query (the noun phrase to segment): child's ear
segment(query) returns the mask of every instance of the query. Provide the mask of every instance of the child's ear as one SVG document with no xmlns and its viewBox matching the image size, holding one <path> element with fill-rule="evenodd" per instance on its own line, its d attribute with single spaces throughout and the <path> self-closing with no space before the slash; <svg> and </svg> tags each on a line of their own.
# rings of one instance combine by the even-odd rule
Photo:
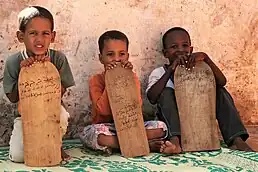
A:
<svg viewBox="0 0 258 172">
<path fill-rule="evenodd" d="M 24 33 L 20 31 L 17 31 L 16 34 L 17 37 L 19 42 L 22 43 L 24 42 Z"/>
<path fill-rule="evenodd" d="M 104 64 L 102 54 L 99 54 L 99 61 L 102 63 L 100 64 Z"/>
<path fill-rule="evenodd" d="M 190 53 L 191 55 L 193 51 L 193 47 L 191 46 L 190 46 Z"/>
<path fill-rule="evenodd" d="M 162 49 L 163 56 L 166 58 L 167 58 L 167 50 L 166 49 Z"/>
<path fill-rule="evenodd" d="M 56 31 L 53 31 L 51 34 L 51 43 L 53 43 L 55 39 L 56 33 Z"/>
<path fill-rule="evenodd" d="M 128 62 L 129 56 L 131 54 L 127 53 L 127 57 L 126 59 Z"/>
</svg>

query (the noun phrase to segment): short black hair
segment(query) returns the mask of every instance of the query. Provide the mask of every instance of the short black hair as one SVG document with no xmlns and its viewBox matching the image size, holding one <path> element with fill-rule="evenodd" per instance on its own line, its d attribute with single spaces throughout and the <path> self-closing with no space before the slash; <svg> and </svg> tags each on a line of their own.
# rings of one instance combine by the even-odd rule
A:
<svg viewBox="0 0 258 172">
<path fill-rule="evenodd" d="M 129 45 L 129 41 L 126 35 L 123 33 L 119 31 L 115 30 L 109 30 L 111 31 L 107 31 L 100 36 L 98 40 L 98 42 L 100 54 L 102 54 L 102 53 L 104 46 L 105 41 L 110 40 L 119 40 L 124 41 L 126 42 L 127 50 L 128 50 Z"/>
<path fill-rule="evenodd" d="M 19 23 L 19 30 L 23 32 L 25 32 L 26 27 L 29 22 L 34 18 L 36 17 L 40 17 L 44 18 L 49 19 L 49 20 L 51 24 L 51 31 L 55 30 L 54 29 L 54 20 L 52 14 L 47 9 L 40 6 L 29 6 L 21 11 L 18 17 Z"/>
<path fill-rule="evenodd" d="M 191 41 L 189 33 L 187 32 L 188 31 L 183 28 L 179 27 L 174 27 L 172 28 L 165 32 L 165 33 L 162 38 L 162 42 L 164 50 L 166 48 L 165 41 L 169 33 L 173 32 L 174 31 L 182 31 L 186 33 L 188 35 L 190 43 L 191 45 Z"/>
</svg>

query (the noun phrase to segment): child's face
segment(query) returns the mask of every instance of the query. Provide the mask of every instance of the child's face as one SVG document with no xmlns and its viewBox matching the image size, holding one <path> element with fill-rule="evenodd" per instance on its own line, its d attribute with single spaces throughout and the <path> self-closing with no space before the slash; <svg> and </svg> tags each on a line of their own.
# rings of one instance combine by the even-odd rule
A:
<svg viewBox="0 0 258 172">
<path fill-rule="evenodd" d="M 187 34 L 183 31 L 179 31 L 181 30 L 177 31 L 173 31 L 168 34 L 165 40 L 165 46 L 163 51 L 165 58 L 168 58 L 171 64 L 175 59 L 176 59 L 178 55 L 189 55 L 192 53 L 193 49 L 193 48 L 191 45 L 190 40 Z"/>
<path fill-rule="evenodd" d="M 99 58 L 101 63 L 105 66 L 110 63 L 113 62 L 119 62 L 128 60 L 129 56 L 128 50 L 127 49 L 127 45 L 125 41 L 121 40 L 109 39 L 104 42 L 104 47 L 101 54 L 99 54 Z"/>
<path fill-rule="evenodd" d="M 30 56 L 38 55 L 42 55 L 46 53 L 49 47 L 50 43 L 54 42 L 55 34 L 55 32 L 51 30 L 51 23 L 49 20 L 49 19 L 41 17 L 35 17 L 28 23 L 25 29 L 25 32 L 18 31 L 17 34 L 19 41 L 25 44 L 26 49 Z"/>
</svg>

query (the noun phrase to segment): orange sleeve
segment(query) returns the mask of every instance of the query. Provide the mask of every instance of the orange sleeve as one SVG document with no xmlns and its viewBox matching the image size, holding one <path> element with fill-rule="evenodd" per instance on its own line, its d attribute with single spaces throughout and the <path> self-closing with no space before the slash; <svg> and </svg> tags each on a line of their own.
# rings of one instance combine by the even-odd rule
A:
<svg viewBox="0 0 258 172">
<path fill-rule="evenodd" d="M 97 114 L 105 116 L 108 115 L 112 115 L 108 99 L 107 92 L 105 88 L 105 83 L 104 78 L 101 77 L 101 75 L 97 75 L 95 76 L 94 76 L 90 79 L 89 84 L 90 99 L 91 99 L 93 107 L 96 111 Z"/>
<path fill-rule="evenodd" d="M 139 80 L 136 74 L 134 72 L 134 76 L 136 84 L 138 96 L 140 104 L 142 105 L 141 91 L 140 81 Z"/>
</svg>

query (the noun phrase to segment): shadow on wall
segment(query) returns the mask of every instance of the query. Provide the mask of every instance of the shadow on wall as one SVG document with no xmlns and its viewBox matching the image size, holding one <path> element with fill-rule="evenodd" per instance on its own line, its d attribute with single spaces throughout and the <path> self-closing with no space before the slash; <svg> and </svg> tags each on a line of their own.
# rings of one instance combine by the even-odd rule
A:
<svg viewBox="0 0 258 172">
<path fill-rule="evenodd" d="M 11 104 L 8 102 L 8 98 L 5 96 L 2 84 L 2 78 L 0 78 L 0 146 L 4 146 L 9 144 L 9 141 L 13 127 L 13 123 L 16 106 L 16 104 Z"/>
</svg>

